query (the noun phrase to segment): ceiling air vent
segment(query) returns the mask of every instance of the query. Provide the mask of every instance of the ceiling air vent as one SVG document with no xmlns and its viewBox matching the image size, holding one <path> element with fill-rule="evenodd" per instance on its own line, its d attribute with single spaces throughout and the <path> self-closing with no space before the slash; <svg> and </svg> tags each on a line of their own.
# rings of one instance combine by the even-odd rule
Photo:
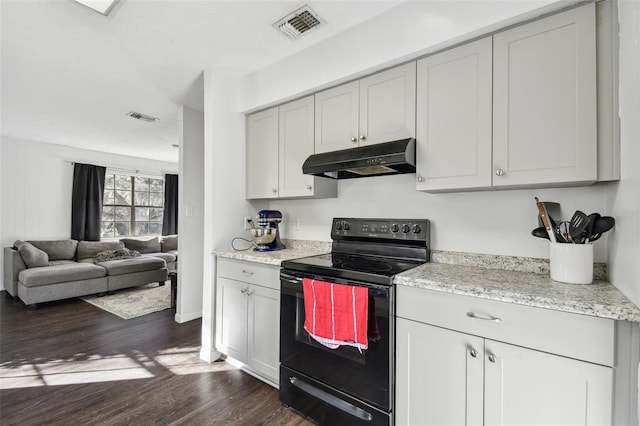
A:
<svg viewBox="0 0 640 426">
<path fill-rule="evenodd" d="M 140 120 L 148 122 L 155 122 L 159 120 L 159 118 L 154 117 L 146 115 L 133 111 L 130 112 L 126 114 L 126 116 L 139 120 Z"/>
<path fill-rule="evenodd" d="M 305 5 L 297 10 L 276 22 L 273 26 L 292 40 L 294 40 L 304 33 L 325 23 L 309 6 Z"/>
</svg>

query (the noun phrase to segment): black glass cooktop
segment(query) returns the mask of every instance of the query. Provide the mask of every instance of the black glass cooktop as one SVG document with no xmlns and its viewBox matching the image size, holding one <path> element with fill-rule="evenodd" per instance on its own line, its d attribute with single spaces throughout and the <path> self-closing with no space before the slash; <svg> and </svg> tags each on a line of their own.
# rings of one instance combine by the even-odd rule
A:
<svg viewBox="0 0 640 426">
<path fill-rule="evenodd" d="M 319 275 L 329 278 L 339 278 L 373 282 L 384 284 L 391 284 L 393 276 L 424 263 L 422 262 L 380 257 L 337 253 L 319 255 L 285 261 L 281 265 L 285 269 Z"/>
</svg>

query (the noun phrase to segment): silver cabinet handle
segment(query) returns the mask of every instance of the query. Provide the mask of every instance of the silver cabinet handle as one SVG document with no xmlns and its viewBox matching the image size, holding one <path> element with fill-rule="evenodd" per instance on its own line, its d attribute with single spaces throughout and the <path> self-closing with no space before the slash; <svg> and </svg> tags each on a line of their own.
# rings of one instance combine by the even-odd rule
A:
<svg viewBox="0 0 640 426">
<path fill-rule="evenodd" d="M 488 357 L 489 361 L 493 363 L 495 363 L 497 359 L 495 355 L 493 354 L 489 354 Z"/>
<path fill-rule="evenodd" d="M 248 288 L 245 288 L 240 291 L 242 292 L 240 293 L 245 294 L 249 291 Z"/>
<path fill-rule="evenodd" d="M 252 296 L 254 293 L 255 292 L 251 290 L 247 290 L 246 294 L 248 295 L 246 296 Z"/>
<path fill-rule="evenodd" d="M 418 176 L 417 180 L 419 181 L 417 182 L 422 182 L 424 181 L 424 177 L 422 176 Z"/>
<path fill-rule="evenodd" d="M 351 141 L 354 143 L 358 142 L 357 141 L 357 138 L 355 137 L 351 137 Z"/>
<path fill-rule="evenodd" d="M 477 356 L 477 352 L 476 350 L 472 348 L 469 353 L 470 353 L 471 357 L 476 358 Z"/>
<path fill-rule="evenodd" d="M 365 140 L 366 138 L 366 136 L 362 134 L 360 134 L 359 139 L 361 140 Z"/>
<path fill-rule="evenodd" d="M 466 315 L 468 317 L 482 320 L 491 321 L 498 323 L 499 323 L 503 320 L 501 318 L 489 316 L 485 316 L 479 315 L 473 312 L 467 312 Z"/>
<path fill-rule="evenodd" d="M 250 276 L 254 274 L 254 272 L 250 270 L 248 270 L 242 269 L 243 274 Z"/>
<path fill-rule="evenodd" d="M 504 175 L 504 171 L 502 169 L 498 168 L 497 170 L 496 168 L 495 174 L 498 176 L 502 176 Z"/>
<path fill-rule="evenodd" d="M 312 190 L 312 186 L 310 185 L 308 185 L 306 186 L 307 190 Z"/>
</svg>

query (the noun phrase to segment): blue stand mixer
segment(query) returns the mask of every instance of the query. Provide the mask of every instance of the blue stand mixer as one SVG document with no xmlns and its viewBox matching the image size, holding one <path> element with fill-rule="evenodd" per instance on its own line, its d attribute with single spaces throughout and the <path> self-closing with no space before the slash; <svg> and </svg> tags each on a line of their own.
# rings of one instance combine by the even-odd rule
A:
<svg viewBox="0 0 640 426">
<path fill-rule="evenodd" d="M 257 217 L 258 227 L 253 227 L 253 223 L 252 225 L 251 234 L 256 245 L 254 251 L 264 252 L 285 249 L 286 247 L 280 240 L 278 225 L 282 220 L 282 212 L 275 210 L 262 210 L 258 212 Z"/>
</svg>

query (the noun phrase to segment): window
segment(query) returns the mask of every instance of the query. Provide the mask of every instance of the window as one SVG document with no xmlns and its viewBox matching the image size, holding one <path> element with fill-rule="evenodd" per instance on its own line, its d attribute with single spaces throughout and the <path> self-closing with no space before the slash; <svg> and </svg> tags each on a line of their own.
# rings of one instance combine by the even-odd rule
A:
<svg viewBox="0 0 640 426">
<path fill-rule="evenodd" d="M 105 180 L 102 220 L 102 237 L 138 236 L 151 235 L 160 235 L 162 230 L 164 186 L 164 180 L 160 178 L 154 178 L 113 174 L 107 173 Z"/>
</svg>

